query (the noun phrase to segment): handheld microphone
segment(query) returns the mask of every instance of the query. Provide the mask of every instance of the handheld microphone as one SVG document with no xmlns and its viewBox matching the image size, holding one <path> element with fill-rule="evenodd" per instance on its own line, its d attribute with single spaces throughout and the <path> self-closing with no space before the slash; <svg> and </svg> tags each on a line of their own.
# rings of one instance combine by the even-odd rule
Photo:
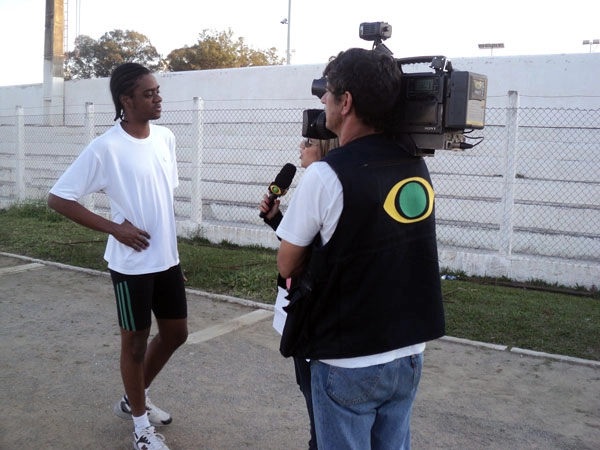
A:
<svg viewBox="0 0 600 450">
<path fill-rule="evenodd" d="M 279 197 L 285 195 L 291 184 L 293 179 L 296 172 L 296 168 L 292 163 L 287 163 L 281 170 L 269 187 L 269 205 L 272 205 L 274 200 Z M 264 218 L 267 213 L 261 211 L 259 215 L 260 218 Z"/>
</svg>

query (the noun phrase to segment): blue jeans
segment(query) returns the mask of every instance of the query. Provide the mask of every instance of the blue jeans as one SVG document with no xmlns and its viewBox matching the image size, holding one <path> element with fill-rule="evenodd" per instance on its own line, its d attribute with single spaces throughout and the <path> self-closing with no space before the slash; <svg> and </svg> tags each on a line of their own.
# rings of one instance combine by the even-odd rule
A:
<svg viewBox="0 0 600 450">
<path fill-rule="evenodd" d="M 332 366 L 318 361 L 311 361 L 311 380 L 315 425 L 319 450 L 410 450 L 410 420 L 413 402 L 417 391 L 423 364 L 423 353 L 398 359 L 385 364 L 362 368 L 349 369 Z"/>
</svg>

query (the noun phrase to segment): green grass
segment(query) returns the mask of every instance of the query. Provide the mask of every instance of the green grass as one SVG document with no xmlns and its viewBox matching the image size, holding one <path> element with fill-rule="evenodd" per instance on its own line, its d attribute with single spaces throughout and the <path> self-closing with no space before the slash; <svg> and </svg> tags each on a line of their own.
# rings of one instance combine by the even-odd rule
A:
<svg viewBox="0 0 600 450">
<path fill-rule="evenodd" d="M 444 301 L 447 319 L 448 334 L 455 336 L 515 347 L 592 359 L 600 360 L 600 300 L 597 298 L 529 290 L 524 288 L 493 286 L 463 281 L 443 282 Z"/>
<path fill-rule="evenodd" d="M 540 282 L 534 282 L 531 286 L 513 287 L 494 284 L 492 279 L 468 279 L 464 274 L 458 274 L 457 280 L 442 280 L 448 335 L 468 339 L 600 361 L 600 299 L 598 295 L 581 290 L 569 292 L 551 292 L 529 288 L 539 287 Z M 44 203 L 27 203 L 0 210 L 0 251 L 99 270 L 107 270 L 103 258 L 106 236 L 75 224 L 47 208 Z M 188 280 L 187 287 L 269 303 L 273 303 L 276 295 L 276 251 L 257 247 L 241 247 L 225 243 L 216 245 L 202 239 L 180 239 L 179 246 L 181 263 Z"/>
<path fill-rule="evenodd" d="M 276 251 L 258 247 L 241 247 L 225 243 L 219 245 L 211 244 L 203 239 L 179 239 L 179 250 L 182 268 L 188 280 L 187 285 L 211 292 L 220 293 L 273 304 L 276 293 L 275 282 L 277 276 L 276 261 Z"/>
</svg>

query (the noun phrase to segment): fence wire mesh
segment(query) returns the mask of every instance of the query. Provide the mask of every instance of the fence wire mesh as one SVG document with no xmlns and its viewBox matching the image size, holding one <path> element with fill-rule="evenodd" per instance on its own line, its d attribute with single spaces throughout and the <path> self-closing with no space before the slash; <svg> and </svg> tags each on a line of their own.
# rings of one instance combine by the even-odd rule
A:
<svg viewBox="0 0 600 450">
<path fill-rule="evenodd" d="M 427 160 L 436 192 L 436 209 L 439 245 L 505 254 L 525 254 L 600 262 L 600 144 L 600 111 L 550 108 L 487 108 L 485 128 L 471 134 L 484 139 L 473 148 L 462 152 L 438 151 Z M 258 216 L 257 204 L 283 165 L 289 162 L 298 165 L 302 109 L 261 109 L 215 110 L 199 109 L 165 111 L 157 123 L 169 127 L 176 135 L 180 185 L 176 191 L 176 213 L 178 220 L 201 224 L 217 224 L 245 228 L 264 227 Z M 41 116 L 15 116 L 14 125 L 0 125 L 0 208 L 19 201 L 45 198 L 53 183 L 91 140 L 113 126 L 113 114 L 92 112 L 84 114 L 55 117 Z M 86 202 L 99 212 L 107 213 L 109 204 L 102 194 L 95 194 Z M 298 170 L 290 192 L 281 200 L 284 210 L 303 171 Z"/>
</svg>

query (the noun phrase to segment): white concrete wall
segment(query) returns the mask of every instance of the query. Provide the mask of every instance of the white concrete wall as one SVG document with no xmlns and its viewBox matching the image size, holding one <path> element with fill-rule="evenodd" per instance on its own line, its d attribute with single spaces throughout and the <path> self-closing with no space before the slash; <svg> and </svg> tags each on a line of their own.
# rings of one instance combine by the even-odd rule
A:
<svg viewBox="0 0 600 450">
<path fill-rule="evenodd" d="M 13 118 L 15 114 L 16 107 L 19 106 L 26 108 L 28 114 L 35 115 L 43 115 L 43 84 L 31 84 L 29 85 L 24 85 L 0 87 L 0 124 L 13 124 Z"/>
<path fill-rule="evenodd" d="M 452 60 L 454 70 L 464 70 L 488 75 L 488 107 L 505 107 L 507 91 L 518 91 L 521 97 L 521 107 L 555 107 L 593 109 L 600 107 L 600 84 L 597 80 L 597 75 L 600 71 L 600 53 L 497 57 L 457 58 Z M 199 97 L 205 100 L 207 109 L 228 109 L 302 107 L 320 107 L 319 101 L 310 94 L 310 86 L 313 79 L 320 77 L 325 64 L 311 65 L 290 65 L 169 73 L 157 75 L 163 93 L 165 110 L 191 109 L 193 97 Z M 65 115 L 83 113 L 85 102 L 93 102 L 97 112 L 113 111 L 107 79 L 73 80 L 65 83 Z M 27 115 L 43 114 L 42 85 L 31 85 L 0 87 L 0 123 L 11 123 L 17 105 L 24 106 Z"/>
<path fill-rule="evenodd" d="M 521 107 L 550 107 L 596 109 L 600 106 L 600 84 L 597 79 L 600 68 L 600 53 L 584 53 L 580 54 L 571 54 L 466 58 L 452 59 L 454 70 L 464 70 L 488 75 L 487 107 L 506 107 L 506 93 L 511 90 L 519 92 Z"/>
</svg>

